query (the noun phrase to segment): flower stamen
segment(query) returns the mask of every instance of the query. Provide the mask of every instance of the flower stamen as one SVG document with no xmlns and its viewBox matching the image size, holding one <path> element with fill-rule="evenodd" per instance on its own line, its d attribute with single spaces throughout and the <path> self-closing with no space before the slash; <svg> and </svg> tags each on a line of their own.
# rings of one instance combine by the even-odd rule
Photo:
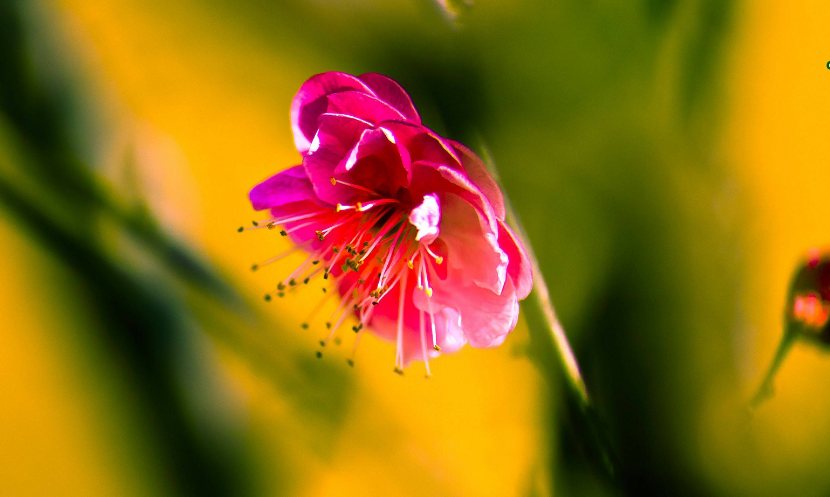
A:
<svg viewBox="0 0 830 497">
<path fill-rule="evenodd" d="M 428 379 L 431 375 L 429 364 L 429 360 L 426 345 L 425 330 L 425 326 L 424 311 L 419 309 L 420 338 L 422 350 L 423 359 L 425 363 L 426 372 L 426 376 Z"/>
<path fill-rule="evenodd" d="M 253 272 L 262 267 L 273 263 L 278 261 L 287 256 L 301 249 L 305 248 L 308 244 L 298 244 L 279 254 L 273 257 L 262 262 L 253 264 L 251 268 Z"/>
<path fill-rule="evenodd" d="M 333 186 L 340 184 L 354 188 L 379 197 L 383 196 L 372 190 L 362 186 L 347 182 L 331 177 L 330 181 Z"/>
<path fill-rule="evenodd" d="M 441 350 L 440 346 L 437 343 L 436 329 L 433 311 L 432 310 L 432 299 L 427 300 L 428 311 L 430 318 L 431 329 L 433 348 L 434 350 L 439 351 Z"/>
<path fill-rule="evenodd" d="M 402 274 L 402 281 L 399 292 L 400 296 L 398 310 L 397 337 L 396 369 L 400 364 L 400 369 L 402 373 L 404 359 L 403 340 L 404 305 L 405 299 L 406 281 L 408 272 L 404 271 Z"/>
<path fill-rule="evenodd" d="M 436 264 L 440 265 L 443 261 L 443 257 L 436 254 L 431 251 L 429 245 L 423 244 L 422 245 L 426 251 L 434 260 Z"/>
</svg>

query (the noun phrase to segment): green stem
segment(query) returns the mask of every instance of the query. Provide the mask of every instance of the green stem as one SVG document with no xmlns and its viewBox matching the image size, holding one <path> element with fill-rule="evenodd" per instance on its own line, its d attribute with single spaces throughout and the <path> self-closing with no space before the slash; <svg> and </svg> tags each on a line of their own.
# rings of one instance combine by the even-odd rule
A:
<svg viewBox="0 0 830 497">
<path fill-rule="evenodd" d="M 555 354 L 558 358 L 562 367 L 564 375 L 569 387 L 576 393 L 579 404 L 584 409 L 590 405 L 590 400 L 578 363 L 562 326 L 556 314 L 545 279 L 541 272 L 538 261 L 528 240 L 523 228 L 509 202 L 505 199 L 508 224 L 512 227 L 523 244 L 531 263 L 533 279 L 533 287 L 532 298 L 544 318 L 546 327 L 551 337 L 555 350 Z"/>
<path fill-rule="evenodd" d="M 615 465 L 611 448 L 599 415 L 590 398 L 577 361 L 564 330 L 556 314 L 545 279 L 540 269 L 538 261 L 524 229 L 510 202 L 502 185 L 498 172 L 482 139 L 481 145 L 484 161 L 496 182 L 504 194 L 504 199 L 507 221 L 524 247 L 531 264 L 533 279 L 532 302 L 543 319 L 538 321 L 538 316 L 527 316 L 528 324 L 532 326 L 538 323 L 543 324 L 553 346 L 553 352 L 561 367 L 570 394 L 576 402 L 579 419 L 575 421 L 582 436 L 582 441 L 593 457 L 599 460 L 599 465 L 606 476 L 613 479 L 615 474 Z"/>
<path fill-rule="evenodd" d="M 755 394 L 750 401 L 750 411 L 754 411 L 766 400 L 773 395 L 773 386 L 772 384 L 776 374 L 797 338 L 797 332 L 790 326 L 788 326 L 780 342 L 761 384 Z"/>
<path fill-rule="evenodd" d="M 507 196 L 494 162 L 482 140 L 480 140 L 485 164 L 496 182 L 503 193 L 506 213 L 506 221 L 512 228 L 524 247 L 531 263 L 533 279 L 533 288 L 532 295 L 539 310 L 544 317 L 547 330 L 550 334 L 555 348 L 555 354 L 559 359 L 569 385 L 577 395 L 580 406 L 584 408 L 590 405 L 588 393 L 575 356 L 563 328 L 556 315 L 549 291 L 535 254 L 524 229 Z"/>
</svg>

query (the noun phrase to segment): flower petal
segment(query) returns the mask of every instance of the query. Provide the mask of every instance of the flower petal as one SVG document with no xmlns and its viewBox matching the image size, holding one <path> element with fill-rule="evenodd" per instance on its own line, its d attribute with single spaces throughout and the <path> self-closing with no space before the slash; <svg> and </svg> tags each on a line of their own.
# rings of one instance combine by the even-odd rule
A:
<svg viewBox="0 0 830 497">
<path fill-rule="evenodd" d="M 303 161 L 304 168 L 318 197 L 332 204 L 348 201 L 355 191 L 351 188 L 340 184 L 332 185 L 331 180 L 338 165 L 356 145 L 365 130 L 370 128 L 371 124 L 357 118 L 345 115 L 328 113 L 320 116 L 320 126 Z"/>
<path fill-rule="evenodd" d="M 426 161 L 441 164 L 451 168 L 463 171 L 461 160 L 450 143 L 426 127 L 416 124 L 400 121 L 381 122 L 378 126 L 388 130 L 409 152 L 412 161 Z"/>
<path fill-rule="evenodd" d="M 291 107 L 291 120 L 296 148 L 301 154 L 305 155 L 317 130 L 320 115 L 325 112 L 329 104 L 326 97 L 330 94 L 350 90 L 355 90 L 369 93 L 373 93 L 364 83 L 357 78 L 348 74 L 337 72 L 326 72 L 312 77 L 303 84 L 293 99 Z"/>
<path fill-rule="evenodd" d="M 506 215 L 505 206 L 503 195 L 498 185 L 491 175 L 484 163 L 473 151 L 460 143 L 451 140 L 447 140 L 453 147 L 461 160 L 468 179 L 479 189 L 488 200 L 492 206 L 499 220 L 504 220 Z"/>
<path fill-rule="evenodd" d="M 387 103 L 370 94 L 359 91 L 343 91 L 338 93 L 328 94 L 327 99 L 328 103 L 325 111 L 329 113 L 350 115 L 367 121 L 373 124 L 377 124 L 383 121 L 405 119 L 405 116 L 399 111 Z"/>
<path fill-rule="evenodd" d="M 302 165 L 298 165 L 280 172 L 255 186 L 249 193 L 249 198 L 255 210 L 261 210 L 270 209 L 291 203 L 306 200 L 310 200 L 320 204 L 320 200 L 315 195 L 313 187 Z"/>
<path fill-rule="evenodd" d="M 367 73 L 357 77 L 364 83 L 374 92 L 377 97 L 386 102 L 396 109 L 404 116 L 406 120 L 417 124 L 421 123 L 420 117 L 417 112 L 407 92 L 395 81 L 381 74 Z"/>
<path fill-rule="evenodd" d="M 479 348 L 492 347 L 502 343 L 507 334 L 514 328 L 518 320 L 519 306 L 512 280 L 507 280 L 500 295 L 474 284 L 470 283 L 460 271 L 449 268 L 447 280 L 433 282 L 433 297 L 427 297 L 424 292 L 415 292 L 414 297 L 415 305 L 422 309 L 430 305 L 435 309 L 445 310 L 447 308 L 454 310 L 461 316 L 460 325 L 468 342 L 474 347 Z"/>
<path fill-rule="evenodd" d="M 447 191 L 460 196 L 484 214 L 490 232 L 497 233 L 497 223 L 498 219 L 492 206 L 480 190 L 468 180 L 464 173 L 443 165 L 426 161 L 418 161 L 412 163 L 413 178 L 410 187 L 413 198 L 417 198 L 428 192 Z"/>
<path fill-rule="evenodd" d="M 499 233 L 498 238 L 500 246 L 508 256 L 509 262 L 507 270 L 507 274 L 513 281 L 516 289 L 516 293 L 519 300 L 526 298 L 532 290 L 533 285 L 532 266 L 526 251 L 513 232 L 503 221 L 499 220 Z"/>
<path fill-rule="evenodd" d="M 366 129 L 350 152 L 342 159 L 334 171 L 334 175 L 339 179 L 361 186 L 389 197 L 395 198 L 399 189 L 409 185 L 411 178 L 409 154 L 406 149 L 395 143 L 394 138 L 388 131 L 381 129 Z M 358 190 L 351 190 L 354 195 Z"/>
<path fill-rule="evenodd" d="M 447 245 L 447 255 L 446 262 L 449 268 L 463 274 L 465 280 L 498 294 L 502 292 L 507 278 L 508 256 L 500 247 L 498 241 L 498 232 L 489 230 L 489 224 L 483 215 L 468 202 L 454 193 L 438 192 L 442 210 L 440 218 L 440 239 Z"/>
</svg>

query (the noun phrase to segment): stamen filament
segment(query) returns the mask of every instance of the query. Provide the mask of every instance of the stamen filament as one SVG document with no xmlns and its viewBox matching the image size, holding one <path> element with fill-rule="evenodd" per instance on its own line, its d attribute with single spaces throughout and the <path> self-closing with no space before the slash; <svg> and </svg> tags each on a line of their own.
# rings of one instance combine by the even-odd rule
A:
<svg viewBox="0 0 830 497">
<path fill-rule="evenodd" d="M 327 212 L 325 211 L 317 211 L 313 212 L 295 216 L 279 219 L 273 219 L 265 221 L 260 222 L 260 224 L 265 223 L 280 225 L 284 225 L 285 223 L 297 221 L 302 220 L 324 214 Z"/>
<path fill-rule="evenodd" d="M 326 229 L 321 231 L 324 236 L 328 235 L 332 231 L 337 228 L 351 221 L 355 216 L 355 214 L 350 214 L 343 219 Z"/>
<path fill-rule="evenodd" d="M 318 303 L 310 313 L 306 319 L 303 323 L 307 328 L 308 325 L 331 297 L 335 293 L 333 292 L 325 295 Z"/>
<path fill-rule="evenodd" d="M 378 288 L 382 287 L 386 274 L 387 268 L 392 257 L 398 241 L 401 235 L 404 231 L 405 227 L 402 225 L 398 232 L 387 253 L 386 261 L 381 272 L 381 277 L 378 283 Z"/>
<path fill-rule="evenodd" d="M 348 314 L 347 312 L 343 312 L 338 320 L 334 326 L 332 327 L 330 332 L 326 338 L 321 344 L 323 346 L 327 345 L 341 324 Z M 343 299 L 343 302 L 345 302 L 352 299 Z"/>
<path fill-rule="evenodd" d="M 439 256 L 431 251 L 429 245 L 423 244 L 422 245 L 428 254 L 433 258 L 436 263 L 440 265 L 443 261 L 443 257 Z"/>
<path fill-rule="evenodd" d="M 357 203 L 358 210 L 364 212 L 369 210 L 375 207 L 380 205 L 384 205 L 396 203 L 401 203 L 397 200 L 393 199 L 383 199 L 379 200 L 373 201 L 365 204 Z"/>
<path fill-rule="evenodd" d="M 366 259 L 380 243 L 384 241 L 383 238 L 386 234 L 388 232 L 395 226 L 402 216 L 402 214 L 398 214 L 389 219 L 384 227 L 375 236 L 375 240 L 372 244 L 367 250 L 365 254 L 359 259 L 362 261 Z"/>
<path fill-rule="evenodd" d="M 341 184 L 347 186 L 381 197 L 379 193 L 365 187 L 340 180 L 333 177 L 330 180 L 333 186 L 337 184 Z"/>
<path fill-rule="evenodd" d="M 301 249 L 306 247 L 306 244 L 298 244 L 283 252 L 278 255 L 264 261 L 260 263 L 252 265 L 252 270 L 257 270 L 259 268 L 278 261 L 287 256 Z"/>
<path fill-rule="evenodd" d="M 431 328 L 432 340 L 434 350 L 439 351 L 441 350 L 440 346 L 437 343 L 436 329 L 434 315 L 432 309 L 432 300 L 428 298 L 427 303 L 428 309 L 428 313 L 430 317 Z"/>
<path fill-rule="evenodd" d="M 398 312 L 397 335 L 397 349 L 396 366 L 399 365 L 401 370 L 403 369 L 404 358 L 403 341 L 404 304 L 405 300 L 406 280 L 408 272 L 404 271 L 402 274 L 402 282 L 399 293 L 400 293 Z"/>
<path fill-rule="evenodd" d="M 419 314 L 420 332 L 420 336 L 422 351 L 423 359 L 425 364 L 426 372 L 426 376 L 429 377 L 431 376 L 429 364 L 429 359 L 426 346 L 425 330 L 424 315 L 424 311 L 420 309 Z"/>
<path fill-rule="evenodd" d="M 356 352 L 361 338 L 365 330 L 361 329 L 357 334 L 353 347 L 352 352 L 349 359 L 347 359 L 348 364 L 353 367 L 355 362 Z"/>
<path fill-rule="evenodd" d="M 284 286 L 296 278 L 298 274 L 305 270 L 305 269 L 311 262 L 314 258 L 314 254 L 312 254 L 307 257 L 305 261 L 301 264 L 291 273 L 286 277 L 282 284 Z"/>
<path fill-rule="evenodd" d="M 346 307 L 347 302 L 352 301 L 352 293 L 354 289 L 357 285 L 357 280 L 344 295 L 342 299 L 340 304 L 332 315 L 329 323 L 332 322 L 337 314 Z M 343 315 L 347 314 L 344 310 Z"/>
</svg>

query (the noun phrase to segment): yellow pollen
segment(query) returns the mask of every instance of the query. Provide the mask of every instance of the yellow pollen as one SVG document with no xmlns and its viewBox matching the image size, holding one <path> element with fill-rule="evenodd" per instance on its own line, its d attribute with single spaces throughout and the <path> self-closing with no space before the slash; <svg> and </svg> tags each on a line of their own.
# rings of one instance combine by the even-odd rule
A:
<svg viewBox="0 0 830 497">
<path fill-rule="evenodd" d="M 407 265 L 409 269 L 414 269 L 414 264 L 412 260 L 407 260 Z"/>
<path fill-rule="evenodd" d="M 336 203 L 336 212 L 340 212 L 343 208 L 342 204 L 338 203 L 337 205 Z"/>
<path fill-rule="evenodd" d="M 428 287 L 426 289 L 426 293 L 428 297 L 432 297 L 433 293 L 433 292 L 432 288 Z"/>
<path fill-rule="evenodd" d="M 442 264 L 443 260 L 443 257 L 439 256 L 435 259 L 436 264 Z"/>
<path fill-rule="evenodd" d="M 356 205 L 358 211 L 363 211 L 363 206 L 361 202 L 357 202 Z"/>
<path fill-rule="evenodd" d="M 333 177 L 330 178 L 331 183 L 333 186 L 337 184 L 337 180 Z"/>
<path fill-rule="evenodd" d="M 440 351 L 441 349 L 441 347 L 440 346 L 436 344 L 437 345 L 433 345 L 435 346 L 433 347 L 435 351 Z"/>
</svg>

